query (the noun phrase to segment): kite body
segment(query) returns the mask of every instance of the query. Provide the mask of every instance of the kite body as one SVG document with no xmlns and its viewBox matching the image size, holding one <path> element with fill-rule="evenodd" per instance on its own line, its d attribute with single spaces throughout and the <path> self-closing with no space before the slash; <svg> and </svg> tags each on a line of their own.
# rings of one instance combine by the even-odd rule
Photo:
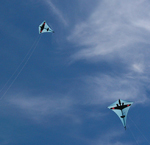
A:
<svg viewBox="0 0 150 145">
<path fill-rule="evenodd" d="M 39 34 L 47 32 L 55 33 L 54 32 L 48 25 L 45 21 L 43 22 L 39 25 Z"/>
<path fill-rule="evenodd" d="M 126 129 L 126 122 L 128 111 L 133 103 L 134 102 L 132 102 L 121 100 L 120 99 L 118 100 L 109 106 L 107 107 L 116 113 L 120 119 L 125 129 Z"/>
</svg>

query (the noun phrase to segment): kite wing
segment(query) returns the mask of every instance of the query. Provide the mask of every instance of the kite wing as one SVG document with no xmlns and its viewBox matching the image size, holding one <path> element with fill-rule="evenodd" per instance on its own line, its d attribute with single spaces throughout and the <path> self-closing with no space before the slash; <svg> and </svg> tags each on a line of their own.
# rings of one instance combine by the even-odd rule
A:
<svg viewBox="0 0 150 145">
<path fill-rule="evenodd" d="M 47 32 L 51 32 L 54 33 L 54 32 L 48 25 L 45 21 L 43 22 L 39 25 L 39 34 Z"/>
<path fill-rule="evenodd" d="M 128 111 L 133 103 L 134 102 L 132 102 L 121 100 L 120 99 L 118 100 L 109 106 L 107 107 L 116 113 L 120 119 L 125 129 L 126 127 L 126 122 Z"/>
</svg>

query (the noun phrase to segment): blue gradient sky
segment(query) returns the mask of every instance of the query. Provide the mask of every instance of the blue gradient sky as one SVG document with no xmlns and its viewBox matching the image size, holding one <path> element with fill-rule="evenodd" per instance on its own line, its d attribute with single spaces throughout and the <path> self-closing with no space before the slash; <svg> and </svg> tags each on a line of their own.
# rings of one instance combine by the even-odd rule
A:
<svg viewBox="0 0 150 145">
<path fill-rule="evenodd" d="M 1 34 L 0 45 L 0 103 L 0 145 L 105 145 L 145 145 L 150 144 L 148 141 L 150 133 L 149 117 L 150 91 L 150 11 L 150 2 L 147 0 L 125 0 L 121 1 L 117 0 L 55 0 L 28 0 L 24 1 L 16 0 L 10 1 L 0 0 L 0 30 Z M 135 102 L 129 111 L 127 122 L 127 130 L 125 131 L 121 122 L 114 112 L 106 108 L 116 100 L 121 99 Z M 21 66 L 6 85 L 5 84 L 13 74 L 39 36 L 38 31 L 38 26 L 45 20 L 55 32 L 54 34 L 50 33 L 41 34 L 41 38 L 34 52 L 22 71 L 12 85 L 11 84 L 16 77 L 24 63 Z"/>
</svg>

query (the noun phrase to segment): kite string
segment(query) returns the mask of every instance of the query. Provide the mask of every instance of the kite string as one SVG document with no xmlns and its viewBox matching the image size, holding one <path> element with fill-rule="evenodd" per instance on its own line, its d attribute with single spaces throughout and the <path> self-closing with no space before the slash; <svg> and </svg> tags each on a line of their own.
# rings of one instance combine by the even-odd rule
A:
<svg viewBox="0 0 150 145">
<path fill-rule="evenodd" d="M 12 78 L 16 73 L 25 60 L 27 56 L 28 56 L 30 52 L 33 48 L 36 43 L 38 38 L 40 37 L 38 35 L 38 37 L 33 44 L 27 53 L 22 61 L 14 72 L 4 85 L 0 91 L 1 93 L 3 90 Z"/>
<path fill-rule="evenodd" d="M 130 117 L 128 117 L 132 122 L 140 133 L 147 142 L 149 145 L 150 143 L 148 139 L 147 139 L 143 133 L 135 123 Z"/>
<path fill-rule="evenodd" d="M 7 89 L 4 93 L 0 99 L 1 100 L 2 100 L 8 91 L 14 83 L 24 68 L 31 57 L 37 46 L 40 40 L 41 36 L 39 36 L 37 41 L 35 41 L 31 48 L 26 55 L 23 60 L 13 74 L 5 84 L 4 86 L 8 85 L 7 84 L 15 74 L 24 61 L 25 61 L 24 65 L 23 65 L 17 75 L 13 80 L 10 85 L 9 85 Z M 26 57 L 27 59 L 25 62 Z M 4 87 L 3 88 L 4 90 Z"/>
<path fill-rule="evenodd" d="M 128 127 L 133 137 L 136 142 L 137 145 L 139 145 L 138 141 L 137 141 L 135 136 L 130 128 L 129 124 Z"/>
</svg>

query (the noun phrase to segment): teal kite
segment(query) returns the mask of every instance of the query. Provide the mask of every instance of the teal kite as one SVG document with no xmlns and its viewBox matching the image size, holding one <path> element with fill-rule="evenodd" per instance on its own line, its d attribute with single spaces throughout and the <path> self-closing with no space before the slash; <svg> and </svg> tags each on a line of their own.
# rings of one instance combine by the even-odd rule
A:
<svg viewBox="0 0 150 145">
<path fill-rule="evenodd" d="M 126 129 L 126 122 L 128 111 L 133 103 L 134 102 L 125 101 L 120 99 L 118 100 L 109 106 L 107 107 L 116 113 L 120 119 L 125 129 Z"/>
<path fill-rule="evenodd" d="M 45 20 L 44 22 L 42 22 L 39 26 L 39 34 L 43 33 L 48 32 L 54 33 L 54 31 L 50 28 L 46 22 Z"/>
</svg>

